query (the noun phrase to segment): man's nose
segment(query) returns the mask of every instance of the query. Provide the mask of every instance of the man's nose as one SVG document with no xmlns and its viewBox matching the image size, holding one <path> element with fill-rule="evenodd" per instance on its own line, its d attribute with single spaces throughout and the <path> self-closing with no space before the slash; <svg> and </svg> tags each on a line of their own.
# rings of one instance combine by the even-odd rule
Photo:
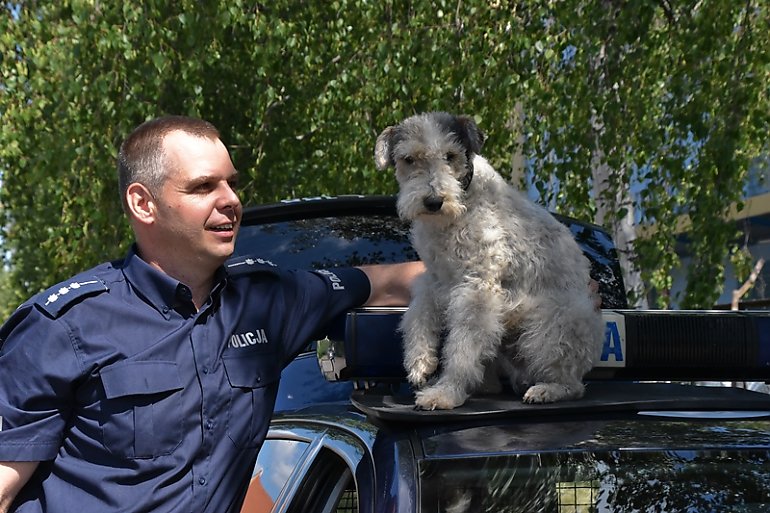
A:
<svg viewBox="0 0 770 513">
<path fill-rule="evenodd" d="M 221 191 L 221 195 L 219 201 L 220 205 L 224 207 L 230 207 L 235 208 L 240 205 L 240 199 L 235 189 L 228 182 L 224 182 L 224 185 Z"/>
</svg>

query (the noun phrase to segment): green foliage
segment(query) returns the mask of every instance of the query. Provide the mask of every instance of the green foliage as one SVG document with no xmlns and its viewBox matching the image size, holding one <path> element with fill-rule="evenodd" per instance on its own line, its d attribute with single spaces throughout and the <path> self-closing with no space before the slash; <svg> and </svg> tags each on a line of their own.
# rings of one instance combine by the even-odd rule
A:
<svg viewBox="0 0 770 513">
<path fill-rule="evenodd" d="M 611 172 L 602 198 L 615 206 L 614 216 L 605 217 L 604 224 L 612 226 L 624 217 L 628 209 L 616 199 L 619 192 L 630 191 L 633 183 L 645 184 L 634 200 L 634 211 L 642 213 L 637 225 L 655 225 L 648 237 L 635 243 L 633 261 L 648 285 L 657 292 L 658 306 L 670 305 L 671 271 L 680 264 L 674 250 L 679 215 L 689 214 L 692 262 L 685 297 L 679 299 L 684 307 L 709 307 L 720 294 L 725 258 L 735 241 L 735 229 L 722 220 L 731 205 L 739 202 L 751 158 L 767 149 L 767 63 L 766 40 L 767 8 L 760 2 L 586 2 L 576 1 L 554 3 L 546 39 L 557 53 L 571 45 L 575 57 L 563 60 L 546 82 L 551 92 L 545 105 L 531 104 L 534 112 L 542 114 L 542 123 L 533 132 L 555 134 L 539 152 L 536 173 L 544 183 L 556 176 L 560 188 L 547 190 L 559 205 L 569 202 L 568 212 L 585 217 L 590 206 L 597 207 L 597 196 L 589 197 L 586 184 L 596 177 L 592 173 L 597 149 Z"/>
<path fill-rule="evenodd" d="M 692 221 L 692 253 L 696 255 L 684 304 L 708 306 L 718 294 L 723 263 L 734 242 L 732 228 L 719 220 L 731 203 L 738 202 L 750 160 L 766 149 L 768 118 L 768 14 L 763 2 L 718 0 L 699 2 L 480 1 L 334 0 L 247 2 L 238 0 L 123 3 L 64 0 L 60 2 L 24 1 L 0 5 L 0 158 L 3 243 L 10 257 L 13 300 L 17 303 L 30 294 L 95 263 L 122 255 L 131 239 L 116 197 L 115 158 L 120 141 L 140 122 L 163 113 L 197 114 L 217 124 L 243 177 L 245 204 L 315 194 L 395 193 L 393 176 L 375 171 L 371 157 L 377 133 L 413 112 L 438 109 L 473 114 L 489 137 L 484 153 L 502 173 L 511 173 L 512 155 L 521 152 L 532 166 L 532 181 L 548 204 L 563 213 L 591 220 L 598 212 L 592 172 L 600 154 L 610 173 L 601 194 L 609 209 L 604 222 L 612 226 L 632 210 L 643 213 L 641 224 L 655 223 L 657 229 L 634 246 L 633 263 L 667 307 L 672 271 L 679 263 L 674 252 L 676 217 L 687 211 Z M 616 200 L 640 181 L 646 185 L 630 206 Z"/>
</svg>

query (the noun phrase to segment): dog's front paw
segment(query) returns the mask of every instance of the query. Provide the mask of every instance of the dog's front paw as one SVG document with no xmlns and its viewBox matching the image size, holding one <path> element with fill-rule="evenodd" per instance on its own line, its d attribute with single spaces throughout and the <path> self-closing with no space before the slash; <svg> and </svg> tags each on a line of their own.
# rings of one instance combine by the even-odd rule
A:
<svg viewBox="0 0 770 513">
<path fill-rule="evenodd" d="M 405 362 L 405 366 L 408 371 L 407 378 L 410 384 L 417 388 L 422 388 L 437 369 L 438 365 L 438 356 L 428 354 L 413 359 L 409 361 Z"/>
<path fill-rule="evenodd" d="M 584 392 L 584 388 L 582 384 L 576 385 L 571 385 L 559 383 L 539 383 L 530 387 L 523 396 L 523 403 L 536 404 L 550 403 L 565 400 L 581 398 Z"/>
<path fill-rule="evenodd" d="M 434 410 L 439 409 L 446 410 L 455 408 L 462 405 L 468 397 L 468 394 L 453 387 L 437 385 L 427 388 L 416 393 L 415 404 L 417 408 L 425 410 Z"/>
<path fill-rule="evenodd" d="M 530 387 L 525 393 L 523 397 L 523 402 L 530 404 L 537 404 L 550 403 L 555 401 L 555 395 L 552 387 L 546 384 L 538 384 Z"/>
</svg>

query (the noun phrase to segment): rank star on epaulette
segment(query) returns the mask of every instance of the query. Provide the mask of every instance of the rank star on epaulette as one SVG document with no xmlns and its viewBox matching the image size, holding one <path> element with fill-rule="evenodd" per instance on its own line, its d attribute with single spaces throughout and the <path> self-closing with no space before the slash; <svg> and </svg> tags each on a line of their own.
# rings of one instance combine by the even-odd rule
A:
<svg viewBox="0 0 770 513">
<path fill-rule="evenodd" d="M 100 284 L 101 282 L 97 280 L 93 280 L 85 282 L 82 283 L 74 282 L 66 286 L 59 288 L 56 293 L 49 295 L 45 304 L 47 306 L 52 303 L 57 301 L 60 297 L 67 294 L 71 291 L 79 290 L 82 286 L 86 286 L 96 284 Z"/>
<path fill-rule="evenodd" d="M 266 265 L 272 267 L 277 267 L 277 265 L 270 261 L 262 258 L 257 258 L 247 257 L 241 261 L 237 261 L 229 264 L 227 268 L 233 268 L 244 265 L 252 266 L 257 265 Z"/>
<path fill-rule="evenodd" d="M 46 311 L 50 314 L 56 316 L 67 306 L 79 298 L 96 293 L 107 291 L 107 287 L 100 279 L 87 280 L 89 281 L 72 282 L 63 286 L 53 289 L 36 302 Z M 44 298 L 46 302 L 42 302 Z"/>
<path fill-rule="evenodd" d="M 259 273 L 269 273 L 273 274 L 279 272 L 279 267 L 269 260 L 252 256 L 241 257 L 231 261 L 226 264 L 227 273 L 231 276 L 245 275 Z"/>
<path fill-rule="evenodd" d="M 268 265 L 273 267 L 277 267 L 275 264 L 268 260 L 267 260 L 260 258 L 253 259 L 248 257 L 245 261 L 246 264 L 251 265 L 257 264 Z"/>
</svg>

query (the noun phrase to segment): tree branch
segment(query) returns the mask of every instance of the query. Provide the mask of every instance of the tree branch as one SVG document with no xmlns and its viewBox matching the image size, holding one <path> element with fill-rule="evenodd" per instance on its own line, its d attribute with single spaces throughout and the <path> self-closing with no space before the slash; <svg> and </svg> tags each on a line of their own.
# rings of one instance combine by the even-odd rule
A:
<svg viewBox="0 0 770 513">
<path fill-rule="evenodd" d="M 765 262 L 764 258 L 760 258 L 755 265 L 749 277 L 739 289 L 733 291 L 732 297 L 731 310 L 739 310 L 739 300 L 744 295 L 752 288 Z"/>
</svg>

